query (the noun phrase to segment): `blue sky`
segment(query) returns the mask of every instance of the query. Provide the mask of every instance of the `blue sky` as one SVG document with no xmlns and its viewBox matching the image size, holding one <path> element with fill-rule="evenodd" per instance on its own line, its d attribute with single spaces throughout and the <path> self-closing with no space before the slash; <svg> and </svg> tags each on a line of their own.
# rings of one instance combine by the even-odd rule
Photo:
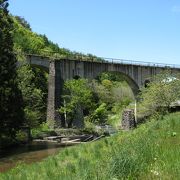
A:
<svg viewBox="0 0 180 180">
<path fill-rule="evenodd" d="M 60 47 L 64 47 L 74 51 L 85 53 L 91 53 L 101 57 L 117 58 L 166 63 L 180 64 L 180 0 L 50 0 L 9 0 L 10 5 L 9 9 L 12 14 L 22 16 L 30 23 L 33 30 L 34 31 L 41 34 L 46 34 L 48 38 L 54 42 L 59 44 Z"/>
</svg>

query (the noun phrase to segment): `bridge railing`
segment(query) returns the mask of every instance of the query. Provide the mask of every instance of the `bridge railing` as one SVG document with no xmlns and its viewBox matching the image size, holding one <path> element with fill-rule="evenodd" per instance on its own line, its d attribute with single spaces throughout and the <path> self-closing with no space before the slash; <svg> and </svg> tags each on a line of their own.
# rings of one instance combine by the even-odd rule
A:
<svg viewBox="0 0 180 180">
<path fill-rule="evenodd" d="M 111 58 L 99 57 L 88 55 L 61 55 L 60 53 L 54 52 L 48 52 L 42 55 L 34 54 L 24 54 L 30 56 L 35 56 L 46 57 L 50 59 L 60 60 L 62 59 L 75 60 L 82 61 L 99 62 L 104 63 L 121 64 L 133 65 L 142 66 L 160 67 L 169 68 L 179 68 L 180 70 L 180 65 L 176 64 L 167 64 L 163 63 L 149 62 L 140 61 L 130 60 L 123 59 Z M 14 54 L 18 54 L 17 52 Z"/>
<path fill-rule="evenodd" d="M 176 64 L 167 64 L 163 63 L 149 62 L 140 61 L 130 60 L 121 59 L 111 58 L 103 58 L 105 61 L 106 62 L 117 64 L 124 64 L 133 65 L 144 66 L 159 67 L 174 68 L 180 68 L 180 65 Z"/>
</svg>

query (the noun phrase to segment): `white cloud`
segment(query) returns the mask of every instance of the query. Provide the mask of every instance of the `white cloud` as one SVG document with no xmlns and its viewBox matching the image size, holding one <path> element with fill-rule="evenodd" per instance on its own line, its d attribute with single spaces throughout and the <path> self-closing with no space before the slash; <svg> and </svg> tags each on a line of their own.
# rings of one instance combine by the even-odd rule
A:
<svg viewBox="0 0 180 180">
<path fill-rule="evenodd" d="M 176 5 L 172 7 L 171 11 L 176 13 L 180 13 L 180 5 Z"/>
</svg>

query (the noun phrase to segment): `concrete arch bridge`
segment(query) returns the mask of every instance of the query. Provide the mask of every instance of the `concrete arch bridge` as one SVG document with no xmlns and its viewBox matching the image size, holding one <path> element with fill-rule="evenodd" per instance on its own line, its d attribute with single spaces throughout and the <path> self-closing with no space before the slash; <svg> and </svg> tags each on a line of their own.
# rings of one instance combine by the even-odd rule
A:
<svg viewBox="0 0 180 180">
<path fill-rule="evenodd" d="M 50 60 L 50 58 L 36 55 L 26 55 L 26 62 L 31 65 L 36 66 L 45 70 L 49 73 L 48 88 L 48 94 L 47 115 L 47 119 L 53 126 L 57 125 L 63 126 L 63 119 L 56 110 L 61 106 L 61 96 L 63 84 L 63 81 L 70 79 L 73 79 L 73 77 L 78 76 L 89 79 L 93 79 L 103 72 L 117 72 L 121 73 L 131 88 L 134 94 L 136 95 L 138 91 L 141 87 L 145 85 L 147 79 L 157 74 L 166 69 L 170 69 L 173 72 L 180 72 L 180 66 L 176 65 L 155 63 L 151 63 L 136 61 L 131 61 L 115 59 L 108 59 L 104 58 L 104 61 L 99 62 L 95 61 L 75 60 L 66 59 L 62 59 Z"/>
</svg>

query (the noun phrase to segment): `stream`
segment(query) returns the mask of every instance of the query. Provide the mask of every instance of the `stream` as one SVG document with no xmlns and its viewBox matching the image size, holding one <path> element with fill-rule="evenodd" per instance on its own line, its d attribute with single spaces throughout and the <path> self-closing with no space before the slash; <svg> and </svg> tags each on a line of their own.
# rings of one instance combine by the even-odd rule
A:
<svg viewBox="0 0 180 180">
<path fill-rule="evenodd" d="M 63 146 L 63 145 L 58 143 L 42 142 L 36 142 L 34 141 L 29 144 L 11 148 L 9 148 L 5 150 L 0 150 L 0 173 L 6 172 L 7 171 L 15 167 L 20 163 L 30 164 L 33 163 L 41 161 L 43 159 L 48 157 L 48 156 L 57 154 L 61 149 L 69 147 L 67 145 Z M 114 134 L 118 131 L 116 130 L 110 126 L 106 126 L 108 125 L 104 126 L 99 126 L 100 129 L 104 129 L 108 134 Z M 81 141 L 83 141 L 82 138 L 84 137 L 80 137 Z M 85 139 L 88 139 L 86 138 L 88 137 L 84 136 Z"/>
<path fill-rule="evenodd" d="M 2 173 L 7 171 L 13 168 L 18 165 L 18 164 L 24 162 L 22 163 L 30 164 L 36 162 L 38 162 L 47 157 L 51 155 L 55 155 L 56 154 L 63 148 L 66 148 L 59 144 L 45 143 L 32 142 L 31 144 L 21 146 L 17 147 L 10 148 L 2 151 L 0 151 L 0 173 Z"/>
</svg>

